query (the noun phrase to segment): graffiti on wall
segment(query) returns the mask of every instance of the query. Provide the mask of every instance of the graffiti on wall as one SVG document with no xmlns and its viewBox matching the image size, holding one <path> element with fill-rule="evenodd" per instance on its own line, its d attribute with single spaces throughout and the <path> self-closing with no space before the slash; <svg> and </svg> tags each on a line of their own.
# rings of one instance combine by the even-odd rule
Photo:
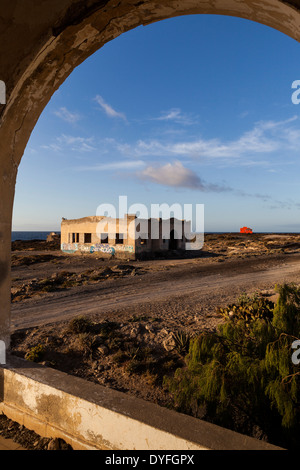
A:
<svg viewBox="0 0 300 470">
<path fill-rule="evenodd" d="M 62 243 L 61 250 L 66 253 L 74 253 L 78 251 L 88 253 L 103 253 L 111 255 L 115 255 L 115 252 L 123 252 L 134 253 L 134 246 L 130 245 L 118 245 L 114 246 L 107 244 L 96 244 L 92 245 L 72 243 Z"/>
<path fill-rule="evenodd" d="M 78 245 L 76 244 L 66 243 L 62 243 L 61 248 L 62 251 L 68 253 L 76 253 L 74 252 L 78 251 Z"/>
<path fill-rule="evenodd" d="M 116 245 L 115 247 L 114 245 L 115 251 L 124 252 L 129 252 L 133 253 L 134 251 L 134 247 L 131 245 Z"/>
<path fill-rule="evenodd" d="M 108 244 L 95 244 L 90 247 L 90 252 L 92 253 L 96 252 L 100 252 L 113 255 L 115 254 L 115 250 L 114 247 Z"/>
</svg>

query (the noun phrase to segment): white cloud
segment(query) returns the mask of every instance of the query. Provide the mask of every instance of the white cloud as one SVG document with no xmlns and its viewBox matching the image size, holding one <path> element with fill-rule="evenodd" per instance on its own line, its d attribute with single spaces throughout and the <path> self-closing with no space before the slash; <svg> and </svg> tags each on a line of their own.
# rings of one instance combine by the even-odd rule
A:
<svg viewBox="0 0 300 470">
<path fill-rule="evenodd" d="M 160 117 L 156 118 L 156 120 L 171 120 L 180 119 L 181 115 L 181 110 L 179 109 L 173 109 L 165 113 Z"/>
<path fill-rule="evenodd" d="M 176 161 L 173 163 L 168 163 L 164 165 L 156 166 L 149 166 L 139 173 L 137 175 L 140 179 L 150 181 L 150 182 L 166 186 L 182 188 L 196 189 L 202 191 L 211 191 L 218 192 L 231 190 L 231 189 L 217 185 L 211 184 L 205 182 L 193 171 L 183 166 L 181 162 Z"/>
<path fill-rule="evenodd" d="M 162 121 L 173 122 L 178 123 L 184 125 L 190 125 L 194 124 L 198 121 L 197 120 L 191 116 L 182 112 L 180 108 L 173 108 L 166 112 L 163 112 L 161 116 L 154 118 L 153 119 L 153 120 Z"/>
<path fill-rule="evenodd" d="M 41 147 L 42 149 L 49 150 L 55 152 L 62 152 L 63 150 L 61 146 L 59 144 L 55 143 L 49 143 L 51 144 L 43 145 Z"/>
<path fill-rule="evenodd" d="M 95 165 L 79 167 L 78 166 L 77 170 L 84 171 L 102 171 L 117 170 L 132 170 L 140 168 L 144 166 L 145 166 L 145 162 L 141 160 L 134 160 L 132 161 L 118 161 L 110 163 L 102 163 Z"/>
<path fill-rule="evenodd" d="M 56 138 L 55 141 L 49 144 L 41 146 L 41 148 L 52 151 L 57 152 L 63 152 L 67 149 L 72 151 L 83 152 L 91 152 L 97 150 L 92 144 L 93 142 L 93 138 L 88 138 L 77 136 L 72 136 L 63 134 Z"/>
<path fill-rule="evenodd" d="M 75 151 L 86 152 L 90 152 L 96 150 L 96 148 L 92 145 L 93 141 L 93 138 L 88 138 L 77 136 L 73 136 L 62 134 L 61 136 L 57 138 L 58 143 L 65 145 L 71 148 L 71 150 Z"/>
<path fill-rule="evenodd" d="M 249 115 L 249 111 L 245 110 L 247 111 L 242 112 L 239 114 L 239 118 L 243 119 Z"/>
<path fill-rule="evenodd" d="M 299 150 L 300 144 L 300 131 L 291 125 L 298 117 L 294 117 L 284 121 L 263 121 L 256 123 L 254 127 L 250 130 L 245 132 L 235 140 L 225 141 L 218 138 L 206 139 L 201 137 L 197 139 L 187 139 L 175 142 L 162 139 L 139 140 L 135 143 L 131 145 L 127 143 L 117 145 L 118 150 L 125 155 L 130 155 L 136 158 L 154 157 L 173 158 L 181 158 L 197 160 L 215 161 L 232 164 L 247 165 L 256 165 L 269 164 L 270 162 L 261 159 L 262 155 L 271 155 L 277 152 L 281 152 L 291 150 Z"/>
<path fill-rule="evenodd" d="M 55 115 L 64 120 L 67 122 L 72 123 L 72 124 L 77 122 L 80 118 L 80 115 L 76 113 L 71 112 L 65 107 L 61 107 L 58 111 L 54 112 Z"/>
<path fill-rule="evenodd" d="M 125 120 L 123 121 L 127 121 L 127 119 L 124 113 L 119 112 L 112 108 L 112 106 L 105 102 L 103 98 L 99 95 L 97 95 L 95 99 L 96 101 L 101 107 L 104 111 L 108 117 L 115 118 L 119 118 Z"/>
</svg>

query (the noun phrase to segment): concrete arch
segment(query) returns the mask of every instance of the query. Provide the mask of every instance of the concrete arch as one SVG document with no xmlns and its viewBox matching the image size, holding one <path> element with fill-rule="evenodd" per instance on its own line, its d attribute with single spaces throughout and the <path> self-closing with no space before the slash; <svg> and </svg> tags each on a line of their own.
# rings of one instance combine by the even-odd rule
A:
<svg viewBox="0 0 300 470">
<path fill-rule="evenodd" d="M 233 16 L 252 20 L 274 28 L 300 41 L 300 7 L 296 0 L 199 0 L 160 0 L 156 2 L 152 0 L 48 0 L 2 0 L 1 5 L 0 44 L 0 78 L 6 85 L 6 105 L 0 105 L 0 271 L 0 340 L 4 340 L 8 348 L 10 333 L 10 268 L 11 222 L 17 169 L 32 131 L 41 113 L 54 93 L 76 67 L 106 43 L 123 33 L 138 26 L 177 16 L 193 14 L 213 14 Z"/>
</svg>

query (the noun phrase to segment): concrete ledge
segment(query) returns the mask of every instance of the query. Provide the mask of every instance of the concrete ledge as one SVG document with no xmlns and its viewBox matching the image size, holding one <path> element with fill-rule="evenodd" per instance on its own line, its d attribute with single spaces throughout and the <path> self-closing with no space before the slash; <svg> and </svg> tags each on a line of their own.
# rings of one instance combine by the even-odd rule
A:
<svg viewBox="0 0 300 470">
<path fill-rule="evenodd" d="M 274 450 L 280 448 L 194 418 L 160 407 L 156 405 L 64 373 L 10 356 L 6 365 L 0 367 L 0 410 L 9 417 L 44 437 L 61 437 L 75 449 L 130 450 Z"/>
</svg>

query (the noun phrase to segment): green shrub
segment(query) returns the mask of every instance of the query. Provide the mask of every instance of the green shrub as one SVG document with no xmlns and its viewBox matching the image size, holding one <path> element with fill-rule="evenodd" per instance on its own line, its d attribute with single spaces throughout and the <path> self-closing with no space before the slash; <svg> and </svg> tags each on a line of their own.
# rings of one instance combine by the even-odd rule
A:
<svg viewBox="0 0 300 470">
<path fill-rule="evenodd" d="M 91 328 L 92 324 L 90 320 L 84 316 L 79 316 L 77 317 L 72 319 L 69 323 L 68 327 L 68 331 L 72 333 L 79 334 L 88 332 Z"/>
<path fill-rule="evenodd" d="M 184 367 L 177 369 L 173 377 L 164 379 L 165 384 L 174 397 L 174 404 L 178 410 L 196 416 L 199 409 L 205 407 L 207 420 L 243 433 L 263 437 L 267 436 L 271 442 L 284 447 L 297 447 L 300 436 L 300 398 L 299 385 L 300 373 L 292 361 L 291 343 L 300 336 L 300 289 L 295 286 L 284 285 L 277 288 L 279 299 L 273 310 L 268 302 L 253 300 L 245 303 L 247 310 L 242 310 L 230 320 L 226 320 L 214 333 L 204 333 L 190 340 L 189 352 L 186 356 Z"/>
<path fill-rule="evenodd" d="M 248 321 L 251 321 L 257 318 L 262 318 L 266 319 L 271 320 L 273 316 L 273 312 L 275 305 L 273 302 L 263 297 L 256 294 L 252 296 L 248 296 L 244 294 L 238 299 L 237 304 L 232 304 L 226 307 L 227 308 L 219 307 L 216 312 L 218 313 L 226 319 L 231 319 L 236 318 Z"/>
<path fill-rule="evenodd" d="M 45 352 L 43 345 L 39 344 L 38 345 L 33 347 L 25 354 L 25 358 L 27 361 L 34 362 L 40 362 L 42 359 Z"/>
<path fill-rule="evenodd" d="M 184 354 L 188 352 L 189 348 L 190 341 L 192 337 L 190 334 L 183 331 L 178 331 L 173 334 L 173 338 L 175 342 L 175 347 L 176 351 L 180 354 Z"/>
<path fill-rule="evenodd" d="M 141 361 L 143 358 L 144 357 L 143 352 L 141 346 L 136 345 L 132 344 L 128 344 L 126 348 L 126 354 L 128 358 L 132 360 Z"/>
</svg>

